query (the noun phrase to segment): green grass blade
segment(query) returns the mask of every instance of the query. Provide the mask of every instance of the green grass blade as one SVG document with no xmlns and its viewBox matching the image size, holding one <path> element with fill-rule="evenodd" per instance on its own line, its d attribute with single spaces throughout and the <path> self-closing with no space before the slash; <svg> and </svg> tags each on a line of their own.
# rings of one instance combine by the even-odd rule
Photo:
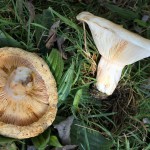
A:
<svg viewBox="0 0 150 150">
<path fill-rule="evenodd" d="M 36 23 L 31 23 L 32 26 L 40 28 L 48 31 L 48 28 L 47 28 L 40 24 Z"/>
<path fill-rule="evenodd" d="M 115 5 L 110 4 L 106 3 L 108 4 L 105 4 L 105 7 L 109 9 L 111 11 L 115 13 L 121 17 L 128 20 L 132 20 L 138 18 L 139 18 L 139 14 L 136 12 L 134 12 L 130 10 L 119 7 Z"/>
<path fill-rule="evenodd" d="M 61 15 L 55 11 L 50 7 L 47 9 L 53 14 L 54 14 L 61 19 L 64 23 L 78 31 L 79 29 L 79 27 L 77 25 L 67 18 Z"/>
</svg>

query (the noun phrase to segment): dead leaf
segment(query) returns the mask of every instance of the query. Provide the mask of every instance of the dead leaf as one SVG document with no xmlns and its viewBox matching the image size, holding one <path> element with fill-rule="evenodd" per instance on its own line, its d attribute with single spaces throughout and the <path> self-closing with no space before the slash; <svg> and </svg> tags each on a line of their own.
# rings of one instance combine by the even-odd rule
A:
<svg viewBox="0 0 150 150">
<path fill-rule="evenodd" d="M 148 15 L 143 15 L 142 20 L 142 21 L 147 22 L 149 20 L 150 16 Z"/>
<path fill-rule="evenodd" d="M 76 145 L 67 145 L 59 148 L 55 148 L 51 150 L 77 150 L 78 148 L 78 146 Z"/>
<path fill-rule="evenodd" d="M 94 53 L 92 57 L 90 53 L 88 50 L 87 46 L 86 33 L 85 24 L 83 21 L 84 38 L 84 47 L 85 45 L 84 49 L 86 50 L 83 51 L 85 55 L 87 58 L 88 59 L 89 59 L 91 63 L 90 70 L 91 70 L 93 75 L 95 74 L 97 66 L 95 60 L 94 61 L 95 57 Z"/>
<path fill-rule="evenodd" d="M 60 51 L 61 55 L 64 59 L 67 59 L 67 55 L 65 53 L 64 49 L 64 45 L 63 45 L 66 39 L 63 37 L 58 37 L 57 39 L 57 43 L 59 51 Z"/>
<path fill-rule="evenodd" d="M 150 124 L 150 119 L 146 118 L 143 118 L 143 123 L 146 124 Z"/>
<path fill-rule="evenodd" d="M 57 28 L 58 28 L 60 24 L 60 20 L 56 22 L 51 26 L 51 27 L 49 31 L 49 34 L 46 40 L 46 47 L 47 49 L 51 49 L 51 48 L 54 44 L 55 41 L 56 43 L 57 37 Z"/>
<path fill-rule="evenodd" d="M 54 129 L 55 127 L 58 131 L 59 136 L 63 145 L 66 145 L 71 143 L 70 134 L 71 125 L 72 125 L 74 118 L 75 117 L 71 116 L 69 117 L 65 120 L 56 125 L 54 125 Z"/>
<path fill-rule="evenodd" d="M 30 16 L 30 22 L 32 22 L 34 20 L 35 16 L 35 8 L 33 4 L 32 5 L 32 0 L 28 1 L 25 3 L 25 4 L 29 12 Z"/>
<path fill-rule="evenodd" d="M 18 15 L 21 17 L 23 14 L 23 0 L 16 0 L 16 8 L 18 12 Z"/>
<path fill-rule="evenodd" d="M 33 146 L 27 146 L 27 150 L 35 150 L 37 149 Z"/>
</svg>

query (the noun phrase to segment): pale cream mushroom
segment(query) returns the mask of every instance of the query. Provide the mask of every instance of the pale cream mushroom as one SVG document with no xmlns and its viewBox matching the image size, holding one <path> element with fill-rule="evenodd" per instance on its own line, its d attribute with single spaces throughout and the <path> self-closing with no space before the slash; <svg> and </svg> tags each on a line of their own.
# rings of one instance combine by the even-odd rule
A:
<svg viewBox="0 0 150 150">
<path fill-rule="evenodd" d="M 57 110 L 57 90 L 55 80 L 47 65 L 42 58 L 37 55 L 23 50 L 18 48 L 5 47 L 0 49 L 0 134 L 10 137 L 21 139 L 26 138 L 33 137 L 41 133 L 50 126 L 55 118 Z"/>
<path fill-rule="evenodd" d="M 115 89 L 120 79 L 122 71 L 125 66 L 133 63 L 137 61 L 150 56 L 150 40 L 144 38 L 123 28 L 123 27 L 105 19 L 100 17 L 95 16 L 92 14 L 88 12 L 81 12 L 77 17 L 78 20 L 82 21 L 87 23 L 91 31 L 92 35 L 93 38 L 99 52 L 102 56 L 98 65 L 97 72 L 97 78 L 96 76 L 97 81 L 96 85 L 99 91 L 100 91 L 107 94 L 107 95 L 111 95 Z"/>
</svg>

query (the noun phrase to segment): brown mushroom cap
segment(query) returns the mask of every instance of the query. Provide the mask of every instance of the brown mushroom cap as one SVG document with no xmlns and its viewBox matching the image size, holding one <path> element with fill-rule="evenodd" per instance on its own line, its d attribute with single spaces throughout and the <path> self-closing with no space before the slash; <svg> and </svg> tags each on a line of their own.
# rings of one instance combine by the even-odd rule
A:
<svg viewBox="0 0 150 150">
<path fill-rule="evenodd" d="M 55 118 L 57 110 L 57 100 L 58 100 L 56 84 L 55 80 L 49 69 L 48 65 L 44 61 L 44 60 L 37 55 L 23 50 L 18 48 L 5 47 L 0 49 L 0 102 L 1 100 L 0 107 L 0 134 L 10 137 L 21 139 L 26 138 L 33 137 L 41 133 L 49 126 L 50 126 Z"/>
</svg>

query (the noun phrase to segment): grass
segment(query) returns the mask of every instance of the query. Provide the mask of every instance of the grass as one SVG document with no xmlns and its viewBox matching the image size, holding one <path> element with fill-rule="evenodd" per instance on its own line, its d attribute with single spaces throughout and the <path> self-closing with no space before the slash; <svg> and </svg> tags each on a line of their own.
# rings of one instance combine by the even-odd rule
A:
<svg viewBox="0 0 150 150">
<path fill-rule="evenodd" d="M 85 48 L 84 33 L 82 24 L 78 22 L 75 17 L 80 12 L 84 10 L 89 11 L 95 14 L 111 20 L 116 23 L 121 24 L 127 29 L 131 31 L 139 34 L 146 38 L 150 39 L 150 21 L 145 22 L 141 19 L 145 15 L 150 16 L 150 5 L 149 0 L 115 0 L 117 1 L 92 0 L 82 1 L 78 2 L 74 0 L 64 1 L 66 0 L 56 0 L 44 1 L 40 0 L 33 2 L 33 6 L 28 4 L 25 0 L 0 0 L 0 47 L 7 46 L 20 47 L 28 51 L 35 52 L 45 59 L 53 73 L 57 82 L 59 96 L 58 113 L 56 119 L 59 123 L 59 118 L 65 118 L 73 114 L 78 125 L 78 129 L 74 124 L 73 132 L 76 139 L 80 139 L 80 134 L 76 131 L 81 130 L 81 134 L 84 138 L 80 141 L 73 141 L 73 143 L 80 145 L 80 149 L 96 149 L 95 146 L 91 147 L 92 144 L 99 145 L 100 141 L 103 145 L 107 140 L 111 141 L 111 148 L 103 147 L 100 149 L 129 150 L 146 150 L 150 149 L 150 124 L 144 124 L 143 119 L 146 118 L 150 119 L 150 99 L 149 88 L 148 90 L 150 63 L 149 58 L 142 60 L 132 65 L 127 66 L 123 71 L 122 77 L 116 90 L 113 95 L 104 100 L 99 97 L 99 92 L 92 86 L 95 82 L 95 66 L 94 62 L 98 62 L 100 57 L 95 46 L 87 26 L 86 36 L 88 53 L 84 52 Z M 46 149 L 47 144 L 50 148 L 60 146 L 60 145 L 56 143 L 57 140 L 61 143 L 53 126 L 52 126 L 47 130 L 52 133 L 47 135 L 45 133 L 34 139 L 21 140 L 7 139 L 1 137 L 0 142 L 1 144 L 0 149 L 27 149 L 27 147 L 33 145 L 38 148 L 42 145 L 41 149 Z M 57 32 L 57 36 L 65 38 L 66 40 L 64 44 L 67 59 L 62 59 L 56 50 L 48 50 L 45 46 L 44 42 L 48 35 L 49 29 L 55 21 L 60 20 L 61 24 Z M 53 59 L 57 57 L 60 63 L 51 61 Z M 99 140 L 96 144 L 94 139 L 95 135 Z M 58 71 L 60 64 L 64 68 Z M 51 139 L 54 136 L 55 140 L 55 145 Z M 52 48 L 59 49 L 55 44 Z M 86 57 L 90 53 L 91 57 Z M 101 135 L 96 135 L 98 131 Z M 48 139 L 46 143 L 44 139 Z"/>
</svg>

